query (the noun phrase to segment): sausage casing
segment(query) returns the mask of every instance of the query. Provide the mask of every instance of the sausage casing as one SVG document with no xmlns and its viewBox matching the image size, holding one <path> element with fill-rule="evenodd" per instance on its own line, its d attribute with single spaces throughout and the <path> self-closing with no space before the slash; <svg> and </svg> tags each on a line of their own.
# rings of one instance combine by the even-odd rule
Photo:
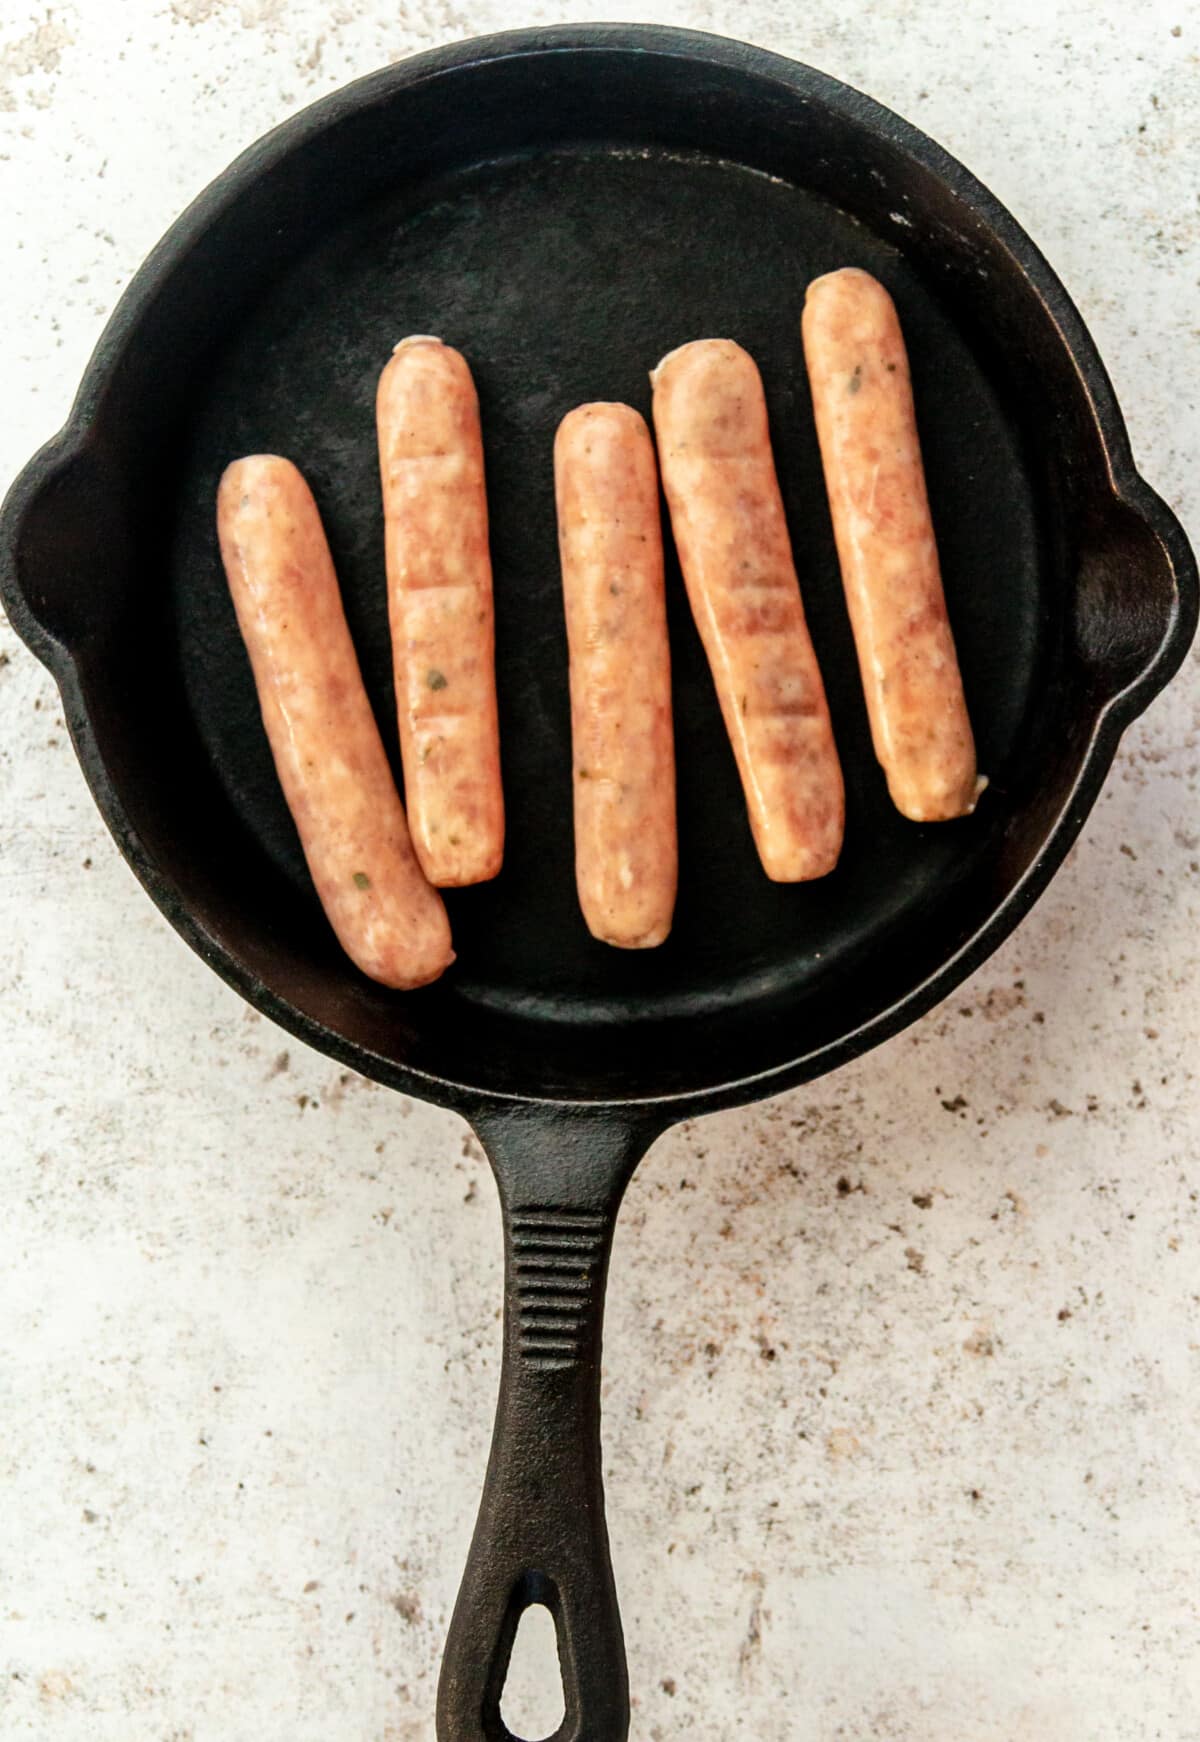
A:
<svg viewBox="0 0 1200 1742">
<path fill-rule="evenodd" d="M 377 392 L 377 421 L 395 685 L 406 800 L 414 847 L 430 881 L 441 886 L 467 885 L 493 878 L 500 869 L 505 839 L 494 662 L 494 616 L 483 455 L 478 400 L 468 366 L 460 353 L 433 338 L 415 337 L 401 342 L 383 371 Z"/>
<path fill-rule="evenodd" d="M 944 596 L 916 423 L 907 354 L 894 304 L 886 289 L 867 272 L 848 267 L 816 279 L 808 288 L 802 323 L 805 353 L 833 526 L 866 699 L 874 747 L 896 807 L 914 822 L 946 820 L 972 812 L 979 792 L 975 747 Z"/>
<path fill-rule="evenodd" d="M 775 881 L 801 881 L 826 875 L 836 864 L 844 832 L 844 788 L 821 674 L 809 636 L 771 449 L 766 406 L 759 372 L 751 357 L 732 340 L 714 339 L 688 343 L 664 358 L 652 375 L 654 419 L 665 495 L 691 607 L 706 651 L 745 793 L 751 827 L 764 870 Z"/>
<path fill-rule="evenodd" d="M 437 978 L 454 958 L 444 904 L 416 862 L 399 796 L 363 683 L 321 521 L 307 484 L 291 461 L 272 455 L 255 455 L 232 462 L 220 480 L 217 509 L 219 541 L 233 602 L 255 678 L 263 718 L 279 777 L 322 905 L 344 950 L 364 973 L 392 988 L 414 988 Z"/>
<path fill-rule="evenodd" d="M 657 471 L 653 445 L 644 419 L 627 404 L 600 403 L 578 406 L 560 423 L 555 442 L 556 502 L 570 662 L 577 890 L 586 922 L 594 937 L 619 947 L 638 948 L 660 945 L 670 930 L 677 885 L 674 742 Z"/>
</svg>

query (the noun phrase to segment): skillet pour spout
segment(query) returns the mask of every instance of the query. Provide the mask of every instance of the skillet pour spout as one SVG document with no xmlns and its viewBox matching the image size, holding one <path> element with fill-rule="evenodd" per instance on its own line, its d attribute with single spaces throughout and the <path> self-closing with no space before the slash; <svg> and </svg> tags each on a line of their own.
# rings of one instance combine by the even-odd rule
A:
<svg viewBox="0 0 1200 1742">
<path fill-rule="evenodd" d="M 1192 557 L 1177 520 L 1145 482 L 1137 475 L 1126 480 L 1123 492 L 1104 499 L 1085 516 L 1080 538 L 1075 624 L 1080 649 L 1100 688 L 1127 721 L 1136 715 L 1176 671 L 1195 633 L 1196 609 Z"/>
<path fill-rule="evenodd" d="M 584 26 L 509 32 L 421 54 L 338 90 L 255 143 L 184 212 L 137 273 L 96 346 L 66 427 L 27 464 L 0 509 L 0 596 L 17 631 L 58 680 L 72 741 L 106 823 L 149 895 L 200 956 L 261 1012 L 351 1069 L 459 1112 L 477 1127 L 498 1179 L 507 1247 L 503 1363 L 492 1460 L 438 1693 L 440 1742 L 511 1742 L 499 1700 L 521 1611 L 543 1601 L 554 1616 L 567 1711 L 554 1742 L 623 1742 L 629 1698 L 600 1481 L 599 1382 L 603 1289 L 620 1197 L 639 1156 L 669 1123 L 805 1083 L 896 1033 L 959 985 L 1027 914 L 1080 831 L 1126 727 L 1180 666 L 1197 626 L 1197 565 L 1177 519 L 1137 472 L 1111 385 L 1076 307 L 1028 235 L 969 171 L 905 121 L 819 71 L 736 42 L 653 26 Z M 762 877 L 705 661 L 668 550 L 667 591 L 677 741 L 680 891 L 672 937 L 656 951 L 609 950 L 588 936 L 574 898 L 568 684 L 550 456 L 557 422 L 579 402 L 617 398 L 649 411 L 648 369 L 680 342 L 718 333 L 739 341 L 762 368 L 778 468 L 847 784 L 847 837 L 836 873 L 800 887 Z M 227 461 L 248 451 L 289 454 L 311 480 L 326 526 L 366 684 L 386 740 L 394 722 L 373 403 L 377 375 L 402 333 L 436 331 L 466 353 L 480 392 L 488 479 L 508 848 L 495 883 L 447 894 L 458 962 L 437 986 L 397 995 L 359 976 L 328 932 L 272 767 L 215 542 L 214 492 Z M 987 790 L 970 819 L 924 828 L 897 817 L 873 756 L 810 415 L 798 324 L 807 282 L 850 263 L 885 282 L 904 322 L 946 591 Z"/>
</svg>

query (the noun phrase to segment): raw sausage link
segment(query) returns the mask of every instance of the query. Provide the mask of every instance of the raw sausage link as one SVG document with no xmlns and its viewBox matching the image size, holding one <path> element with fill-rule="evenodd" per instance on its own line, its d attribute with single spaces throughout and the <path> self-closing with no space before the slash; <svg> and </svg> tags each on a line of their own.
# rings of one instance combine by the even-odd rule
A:
<svg viewBox="0 0 1200 1742">
<path fill-rule="evenodd" d="M 231 463 L 220 482 L 217 510 L 220 547 L 276 767 L 320 900 L 343 948 L 364 973 L 390 987 L 412 988 L 436 979 L 454 958 L 443 900 L 426 880 L 414 856 L 402 806 L 361 678 L 320 516 L 304 478 L 287 459 L 258 454 Z"/>
<path fill-rule="evenodd" d="M 907 355 L 895 307 L 886 289 L 867 272 L 848 267 L 819 278 L 809 285 L 802 321 L 805 354 L 839 560 L 855 639 L 875 750 L 896 807 L 909 819 L 921 822 L 945 820 L 971 813 L 983 784 L 977 781 L 975 748 L 944 597 L 915 418 Z"/>
<path fill-rule="evenodd" d="M 677 885 L 674 745 L 657 471 L 652 441 L 644 419 L 627 404 L 601 403 L 578 406 L 561 423 L 555 441 L 556 500 L 570 662 L 577 890 L 586 922 L 594 937 L 622 948 L 660 945 L 670 930 Z"/>
<path fill-rule="evenodd" d="M 414 845 L 427 876 L 438 886 L 462 886 L 490 879 L 498 873 L 503 857 L 504 825 L 495 680 L 492 580 L 478 399 L 464 357 L 435 338 L 413 337 L 398 344 L 378 383 L 377 416 L 394 673 L 406 800 Z"/>
<path fill-rule="evenodd" d="M 844 790 L 822 678 L 806 624 L 771 448 L 765 400 L 758 369 L 748 354 L 733 341 L 714 339 L 691 342 L 665 357 L 653 373 L 653 408 L 663 481 L 684 578 L 744 787 L 754 839 L 767 876 L 780 882 L 819 878 L 835 867 L 844 831 Z"/>
</svg>

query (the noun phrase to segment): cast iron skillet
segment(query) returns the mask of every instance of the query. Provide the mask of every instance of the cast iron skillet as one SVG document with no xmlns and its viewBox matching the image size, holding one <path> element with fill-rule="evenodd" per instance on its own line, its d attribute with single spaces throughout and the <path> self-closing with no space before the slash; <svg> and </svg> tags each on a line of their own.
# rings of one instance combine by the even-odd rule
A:
<svg viewBox="0 0 1200 1742">
<path fill-rule="evenodd" d="M 892 113 L 814 70 L 728 41 L 658 28 L 588 27 L 506 34 L 422 55 L 338 91 L 256 143 L 189 208 L 143 266 L 99 342 L 67 425 L 16 480 L 0 521 L 0 586 L 14 625 L 59 681 L 74 743 L 106 821 L 152 897 L 203 958 L 268 1016 L 360 1072 L 463 1112 L 480 1133 L 500 1185 L 506 1244 L 504 1356 L 497 1423 L 481 1511 L 443 1662 L 437 1726 L 443 1742 L 508 1737 L 498 1706 L 518 1616 L 545 1601 L 557 1624 L 567 1712 L 557 1742 L 613 1742 L 628 1729 L 627 1680 L 603 1514 L 598 1403 L 602 1298 L 611 1235 L 624 1185 L 647 1144 L 675 1119 L 787 1088 L 859 1054 L 927 1009 L 991 952 L 1035 901 L 1079 830 L 1126 726 L 1179 666 L 1197 620 L 1196 566 L 1177 521 L 1136 472 L 1110 384 L 1078 314 L 1031 240 L 959 163 Z M 481 393 L 491 500 L 509 850 L 497 882 L 450 898 L 459 964 L 439 987 L 402 997 L 365 981 L 340 953 L 317 907 L 273 772 L 218 561 L 212 514 L 216 478 L 230 456 L 264 448 L 294 456 L 311 480 L 325 518 L 374 705 L 394 743 L 372 407 L 375 379 L 395 339 L 412 330 L 437 332 L 468 354 Z M 760 874 L 714 696 L 674 569 L 668 573 L 677 718 L 682 879 L 674 936 L 655 953 L 618 953 L 588 938 L 573 893 L 565 646 L 552 501 L 551 440 L 560 416 L 584 398 L 623 398 L 648 411 L 647 371 L 668 348 L 702 334 L 737 338 L 765 375 L 781 479 L 848 782 L 848 829 L 842 865 L 816 886 L 774 887 Z M 908 338 L 945 579 L 989 789 L 972 820 L 924 829 L 895 815 L 874 761 L 836 569 L 801 356 L 799 315 L 808 278 L 846 262 L 871 268 L 895 294 Z"/>
</svg>

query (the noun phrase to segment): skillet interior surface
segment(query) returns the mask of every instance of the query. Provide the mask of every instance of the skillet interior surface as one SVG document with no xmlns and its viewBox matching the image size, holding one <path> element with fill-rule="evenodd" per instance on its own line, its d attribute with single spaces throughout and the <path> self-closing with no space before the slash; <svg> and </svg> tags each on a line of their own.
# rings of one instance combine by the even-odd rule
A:
<svg viewBox="0 0 1200 1742">
<path fill-rule="evenodd" d="M 490 1092 L 601 1100 L 689 1094 L 810 1056 L 814 1063 L 962 951 L 1037 859 L 1079 772 L 1100 701 L 1074 641 L 1081 466 L 1097 468 L 1095 430 L 1071 428 L 1071 358 L 1007 253 L 944 186 L 872 125 L 738 67 L 611 51 L 459 68 L 459 89 L 388 86 L 276 159 L 198 240 L 174 303 L 145 324 L 137 363 L 113 394 L 155 388 L 158 410 L 125 421 L 100 407 L 115 433 L 97 474 L 140 481 L 113 509 L 119 602 L 79 662 L 85 699 L 110 768 L 135 758 L 145 802 L 130 824 L 210 939 L 240 963 L 242 985 L 276 1015 L 303 1017 L 364 1071 L 395 1081 L 412 1072 Z M 395 752 L 373 408 L 374 385 L 393 344 L 408 331 L 436 332 L 467 354 L 480 392 L 489 483 L 508 852 L 496 883 L 448 897 L 459 960 L 442 985 L 405 998 L 369 984 L 341 955 L 318 908 L 273 770 L 218 557 L 212 503 L 222 466 L 244 451 L 278 450 L 306 472 L 325 520 L 371 699 Z M 714 694 L 667 533 L 682 878 L 674 933 L 657 952 L 616 952 L 589 939 L 574 893 L 566 653 L 553 501 L 552 439 L 560 417 L 585 398 L 624 399 L 649 414 L 648 369 L 673 345 L 710 334 L 745 344 L 763 371 L 783 494 L 847 783 L 847 844 L 835 874 L 811 886 L 773 886 L 760 872 Z M 988 790 L 973 819 L 919 828 L 895 814 L 874 759 L 838 574 L 803 366 L 799 319 L 807 280 L 842 263 L 868 267 L 891 288 L 905 327 L 948 597 Z"/>
<path fill-rule="evenodd" d="M 232 823 L 285 887 L 306 949 L 327 941 L 296 836 L 275 777 L 215 545 L 215 483 L 229 457 L 262 449 L 292 456 L 310 479 L 325 519 L 371 698 L 391 747 L 395 741 L 373 402 L 377 376 L 395 341 L 409 331 L 434 331 L 468 355 L 480 391 L 491 515 L 508 841 L 505 868 L 496 883 L 450 897 L 458 963 L 441 1001 L 598 1032 L 618 1028 L 636 1052 L 652 1043 L 633 1028 L 667 1019 L 712 1030 L 726 1011 L 786 1005 L 797 1022 L 823 987 L 937 920 L 929 906 L 992 854 L 1046 675 L 1044 573 L 1036 495 L 1015 419 L 975 354 L 896 251 L 804 191 L 705 157 L 578 150 L 491 163 L 372 203 L 294 264 L 260 299 L 215 356 L 174 491 L 170 628 L 187 710 Z M 847 784 L 848 839 L 836 874 L 811 886 L 772 885 L 759 869 L 730 750 L 666 528 L 677 741 L 681 886 L 672 938 L 656 952 L 618 952 L 589 938 L 574 891 L 567 663 L 553 493 L 552 444 L 558 420 L 583 399 L 623 399 L 650 415 L 649 368 L 676 343 L 709 333 L 737 338 L 759 362 L 768 392 L 776 456 L 812 629 L 826 677 Z M 808 278 L 848 261 L 871 268 L 896 294 L 909 342 L 951 609 L 992 795 L 973 820 L 946 827 L 915 828 L 895 813 L 874 760 L 841 591 L 805 378 L 798 319 Z"/>
</svg>

